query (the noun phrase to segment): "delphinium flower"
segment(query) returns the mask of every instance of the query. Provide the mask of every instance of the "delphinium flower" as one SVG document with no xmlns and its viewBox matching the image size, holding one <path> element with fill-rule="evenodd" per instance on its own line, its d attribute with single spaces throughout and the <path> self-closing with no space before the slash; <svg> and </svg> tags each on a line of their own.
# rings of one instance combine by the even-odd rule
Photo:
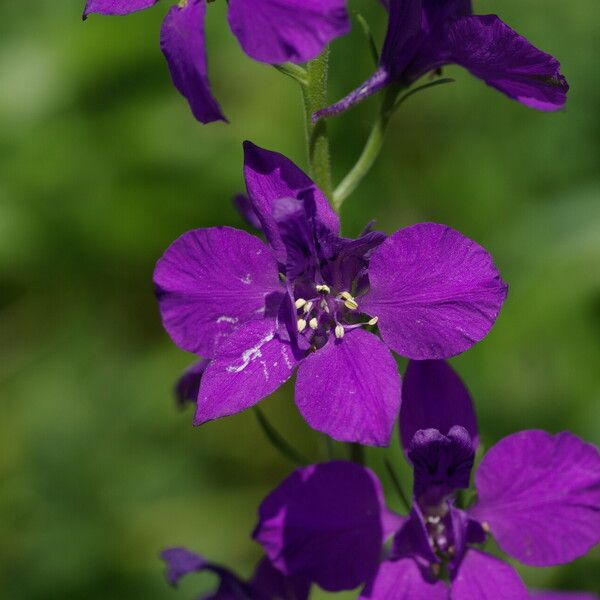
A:
<svg viewBox="0 0 600 600">
<path fill-rule="evenodd" d="M 245 143 L 245 176 L 249 200 L 268 243 L 246 232 L 227 227 L 196 229 L 183 235 L 171 245 L 156 265 L 154 280 L 164 326 L 177 346 L 209 360 L 200 382 L 195 419 L 196 425 L 248 409 L 281 386 L 298 367 L 295 395 L 297 406 L 309 425 L 339 440 L 378 445 L 387 445 L 399 409 L 401 385 L 392 351 L 414 359 L 449 357 L 467 350 L 489 332 L 505 299 L 506 288 L 489 254 L 479 245 L 449 227 L 426 222 L 402 229 L 389 237 L 368 229 L 357 240 L 340 237 L 340 223 L 325 197 L 309 177 L 284 156 Z M 377 324 L 380 337 L 372 332 Z"/>
<path fill-rule="evenodd" d="M 269 560 L 264 558 L 259 562 L 250 580 L 243 580 L 227 568 L 209 561 L 185 548 L 176 547 L 165 550 L 161 553 L 161 557 L 166 563 L 166 577 L 170 584 L 176 587 L 184 576 L 191 573 L 204 572 L 212 573 L 218 577 L 218 585 L 215 591 L 202 597 L 203 600 L 308 600 L 310 585 L 310 581 L 298 576 L 287 577 L 273 567 Z"/>
<path fill-rule="evenodd" d="M 541 567 L 566 563 L 582 555 L 600 541 L 600 454 L 596 448 L 568 432 L 552 435 L 538 430 L 524 431 L 504 438 L 486 453 L 474 477 L 478 500 L 466 510 L 458 507 L 454 491 L 468 486 L 477 442 L 477 428 L 469 395 L 455 373 L 441 361 L 410 362 L 404 383 L 401 422 L 403 446 L 414 471 L 413 508 L 395 530 L 391 546 L 379 564 L 383 544 L 391 518 L 381 498 L 380 487 L 373 473 L 354 463 L 332 462 L 298 469 L 264 500 L 259 511 L 259 521 L 254 535 L 276 567 L 286 575 L 301 574 L 330 591 L 354 588 L 359 582 L 353 570 L 357 564 L 364 565 L 359 575 L 367 581 L 360 598 L 409 600 L 527 600 L 530 596 L 514 567 L 478 548 L 491 534 L 503 552 L 525 564 Z M 353 498 L 371 497 L 371 506 L 358 505 Z M 347 539 L 373 539 L 372 544 L 346 543 Z"/>
<path fill-rule="evenodd" d="M 527 39 L 517 33 L 495 15 L 473 15 L 471 0 L 387 0 L 389 23 L 377 70 L 370 78 L 338 103 L 316 113 L 316 117 L 331 115 L 342 111 L 392 83 L 406 88 L 427 73 L 449 64 L 461 65 L 487 84 L 525 105 L 542 111 L 553 111 L 565 106 L 568 85 L 561 72 L 558 60 L 533 46 Z"/>
<path fill-rule="evenodd" d="M 350 24 L 346 8 L 346 0 L 228 0 L 228 19 L 230 27 L 246 54 L 257 61 L 272 64 L 281 64 L 286 62 L 301 63 L 316 57 L 331 40 L 348 32 Z M 208 77 L 204 24 L 208 0 L 182 0 L 168 11 L 163 23 L 160 36 L 161 48 L 166 58 L 174 84 L 179 91 L 188 101 L 195 118 L 204 123 L 226 120 L 217 101 L 212 94 Z M 159 0 L 88 0 L 84 10 L 84 18 L 93 13 L 108 15 L 124 15 L 154 6 Z"/>
</svg>

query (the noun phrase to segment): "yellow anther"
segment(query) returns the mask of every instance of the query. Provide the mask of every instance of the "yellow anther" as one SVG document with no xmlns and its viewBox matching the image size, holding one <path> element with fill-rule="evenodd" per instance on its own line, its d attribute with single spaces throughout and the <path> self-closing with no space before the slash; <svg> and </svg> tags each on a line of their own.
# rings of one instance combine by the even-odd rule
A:
<svg viewBox="0 0 600 600">
<path fill-rule="evenodd" d="M 304 313 L 307 314 L 312 310 L 314 304 L 311 300 L 304 305 L 303 310 Z"/>
<path fill-rule="evenodd" d="M 490 533 L 490 526 L 488 522 L 483 522 L 482 521 L 481 526 L 485 533 Z"/>
<path fill-rule="evenodd" d="M 298 298 L 295 302 L 295 305 L 296 309 L 300 309 L 301 308 L 307 304 L 307 302 L 306 300 L 302 298 Z"/>
<path fill-rule="evenodd" d="M 335 335 L 337 339 L 340 339 L 344 337 L 345 331 L 343 326 L 339 324 L 335 326 Z"/>
<path fill-rule="evenodd" d="M 375 316 L 368 321 L 368 325 L 372 326 L 376 325 L 378 321 L 378 317 L 376 316 Z"/>
<path fill-rule="evenodd" d="M 325 284 L 317 284 L 316 287 L 317 292 L 328 294 L 332 293 L 331 292 L 331 290 L 329 286 Z"/>
<path fill-rule="evenodd" d="M 297 328 L 299 332 L 301 332 L 306 328 L 307 324 L 306 320 L 302 319 L 298 319 L 297 324 Z"/>
<path fill-rule="evenodd" d="M 358 304 L 357 303 L 355 300 L 346 300 L 344 303 L 344 304 L 347 308 L 351 310 L 355 310 L 358 308 Z"/>
<path fill-rule="evenodd" d="M 312 318 L 309 322 L 309 326 L 312 330 L 316 330 L 318 327 L 318 321 L 316 318 Z"/>
</svg>

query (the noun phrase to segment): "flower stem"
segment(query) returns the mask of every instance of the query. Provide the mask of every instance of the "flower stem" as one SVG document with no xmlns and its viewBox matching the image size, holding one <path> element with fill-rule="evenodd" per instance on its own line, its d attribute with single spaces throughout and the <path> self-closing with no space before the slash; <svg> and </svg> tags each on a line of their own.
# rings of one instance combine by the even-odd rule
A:
<svg viewBox="0 0 600 600">
<path fill-rule="evenodd" d="M 394 487 L 402 503 L 407 511 L 411 511 L 411 507 L 406 495 L 398 478 L 393 467 L 387 457 L 384 461 L 387 470 Z"/>
<path fill-rule="evenodd" d="M 308 63 L 306 67 L 307 79 L 307 84 L 302 86 L 302 90 L 305 113 L 305 125 L 309 167 L 310 174 L 315 182 L 331 202 L 333 193 L 331 172 L 330 151 L 327 124 L 323 118 L 313 123 L 312 114 L 326 105 L 329 62 L 329 48 L 326 48 L 321 55 Z"/>
<path fill-rule="evenodd" d="M 259 424 L 265 435 L 274 448 L 280 452 L 280 454 L 293 463 L 297 465 L 304 465 L 310 462 L 299 452 L 289 444 L 270 422 L 259 407 L 255 406 L 255 415 Z"/>
<path fill-rule="evenodd" d="M 333 194 L 333 204 L 336 209 L 339 210 L 344 201 L 358 186 L 373 166 L 382 148 L 387 127 L 395 109 L 395 103 L 398 92 L 397 86 L 389 86 L 385 91 L 378 117 L 374 123 L 366 143 L 358 160 L 352 169 L 340 183 L 335 190 Z"/>
</svg>

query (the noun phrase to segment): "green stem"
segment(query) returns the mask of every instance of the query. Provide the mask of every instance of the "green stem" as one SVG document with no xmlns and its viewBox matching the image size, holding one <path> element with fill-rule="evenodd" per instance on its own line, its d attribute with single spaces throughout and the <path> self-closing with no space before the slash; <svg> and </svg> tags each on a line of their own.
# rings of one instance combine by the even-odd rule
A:
<svg viewBox="0 0 600 600">
<path fill-rule="evenodd" d="M 385 92 L 378 117 L 374 123 L 366 143 L 358 160 L 352 169 L 340 183 L 333 193 L 333 205 L 338 211 L 344 201 L 358 186 L 374 164 L 382 148 L 387 127 L 395 109 L 395 103 L 398 91 L 397 86 L 389 86 Z"/>
<path fill-rule="evenodd" d="M 293 463 L 299 465 L 304 465 L 310 462 L 299 452 L 288 443 L 274 427 L 269 421 L 260 408 L 256 406 L 255 409 L 255 415 L 260 426 L 268 440 L 282 455 Z"/>
<path fill-rule="evenodd" d="M 311 116 L 318 110 L 326 106 L 329 62 L 329 48 L 326 48 L 320 56 L 308 63 L 306 68 L 307 78 L 307 84 L 302 86 L 305 115 L 305 124 L 308 153 L 309 170 L 313 179 L 330 201 L 333 193 L 332 183 L 329 141 L 326 122 L 323 118 L 314 123 Z"/>
<path fill-rule="evenodd" d="M 285 63 L 280 65 L 274 65 L 275 69 L 293 79 L 297 82 L 302 86 L 308 86 L 308 74 L 306 70 L 302 67 L 298 65 L 291 63 Z"/>
<path fill-rule="evenodd" d="M 387 457 L 384 462 L 389 475 L 396 491 L 406 510 L 410 512 L 411 507 L 406 495 L 398 478 L 393 467 Z"/>
<path fill-rule="evenodd" d="M 361 444 L 357 443 L 349 443 L 350 456 L 350 460 L 355 463 L 360 465 L 365 466 L 366 462 L 365 453 L 365 448 Z"/>
</svg>

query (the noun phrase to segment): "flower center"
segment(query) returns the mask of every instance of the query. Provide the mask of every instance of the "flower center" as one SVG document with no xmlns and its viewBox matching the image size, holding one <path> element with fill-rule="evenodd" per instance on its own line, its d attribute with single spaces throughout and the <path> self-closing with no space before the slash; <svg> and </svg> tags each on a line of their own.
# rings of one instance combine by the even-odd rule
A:
<svg viewBox="0 0 600 600">
<path fill-rule="evenodd" d="M 298 312 L 297 317 L 297 328 L 300 333 L 310 337 L 315 346 L 320 347 L 327 341 L 329 335 L 333 333 L 337 339 L 343 338 L 346 332 L 362 326 L 374 326 L 379 318 L 374 317 L 363 322 L 358 320 L 359 310 L 359 304 L 348 290 L 335 294 L 327 284 L 315 284 L 314 289 L 315 296 L 309 298 L 299 297 L 295 300 L 295 307 Z"/>
</svg>

